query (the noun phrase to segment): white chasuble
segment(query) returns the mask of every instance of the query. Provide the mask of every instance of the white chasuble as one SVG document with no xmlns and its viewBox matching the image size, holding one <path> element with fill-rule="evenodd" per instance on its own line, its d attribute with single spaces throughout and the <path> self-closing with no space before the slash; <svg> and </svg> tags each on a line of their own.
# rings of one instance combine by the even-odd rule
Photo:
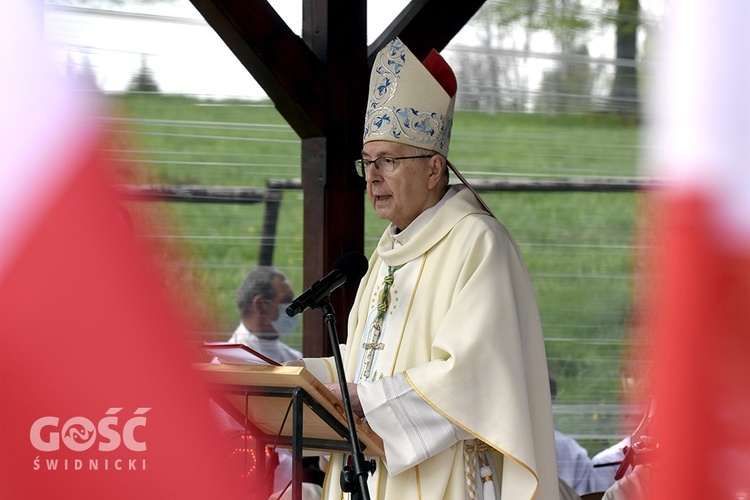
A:
<svg viewBox="0 0 750 500">
<path fill-rule="evenodd" d="M 386 459 L 377 461 L 377 471 L 368 481 L 370 497 L 384 500 L 484 498 L 481 484 L 470 480 L 486 467 L 492 470 L 496 492 L 502 500 L 559 499 L 551 404 L 543 335 L 533 286 L 521 254 L 505 228 L 482 209 L 468 190 L 457 187 L 454 194 L 416 219 L 402 234 L 394 235 L 389 229 L 383 234 L 359 288 L 348 320 L 347 344 L 341 348 L 347 380 L 358 383 L 358 391 L 368 425 L 385 440 Z M 324 498 L 346 498 L 339 486 L 340 472 L 347 455 L 333 453 L 324 487 Z M 378 335 L 373 333 L 380 293 L 389 268 L 394 268 L 391 298 Z M 332 359 L 305 358 L 307 368 L 323 382 L 336 381 Z"/>
<path fill-rule="evenodd" d="M 414 292 L 418 284 L 424 258 L 395 267 L 387 266 L 382 263 L 374 274 L 380 284 L 373 290 L 370 302 L 370 310 L 364 330 L 366 334 L 359 352 L 355 378 L 358 383 L 369 382 L 359 386 L 359 395 L 371 422 L 376 422 L 377 432 L 384 441 L 387 458 L 385 465 L 391 475 L 400 473 L 445 450 L 460 441 L 472 437 L 435 410 L 414 391 L 402 373 L 395 373 L 394 367 L 402 342 Z M 474 471 L 474 482 L 481 484 L 480 471 Z M 385 301 L 388 306 L 380 313 L 379 308 Z M 389 286 L 385 285 L 386 278 L 393 283 Z M 395 240 L 394 247 L 400 243 Z M 388 297 L 384 300 L 384 291 Z"/>
</svg>

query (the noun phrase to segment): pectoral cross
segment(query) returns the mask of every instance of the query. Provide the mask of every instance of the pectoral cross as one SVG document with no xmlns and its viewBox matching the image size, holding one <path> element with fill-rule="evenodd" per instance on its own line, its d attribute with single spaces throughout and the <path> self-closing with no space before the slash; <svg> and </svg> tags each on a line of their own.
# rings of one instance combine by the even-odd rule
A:
<svg viewBox="0 0 750 500">
<path fill-rule="evenodd" d="M 377 314 L 373 322 L 366 342 L 361 345 L 364 350 L 364 355 L 361 375 L 363 379 L 368 379 L 371 373 L 375 355 L 375 351 L 384 349 L 385 345 L 380 342 L 382 331 L 383 322 L 389 306 L 390 300 L 390 289 L 394 281 L 393 273 L 402 266 L 389 266 L 387 274 L 384 279 L 377 307 L 376 306 Z"/>
<path fill-rule="evenodd" d="M 370 334 L 368 337 L 369 342 L 362 343 L 362 347 L 365 351 L 363 361 L 362 377 L 365 379 L 369 378 L 372 368 L 375 352 L 377 350 L 382 350 L 385 346 L 385 344 L 379 342 L 381 334 L 381 328 L 380 319 L 376 319 L 371 329 Z"/>
</svg>

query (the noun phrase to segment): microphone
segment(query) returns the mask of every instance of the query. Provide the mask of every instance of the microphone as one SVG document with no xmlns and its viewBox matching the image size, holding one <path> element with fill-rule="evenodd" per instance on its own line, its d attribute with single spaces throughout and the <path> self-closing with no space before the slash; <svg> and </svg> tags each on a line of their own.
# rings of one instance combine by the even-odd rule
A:
<svg viewBox="0 0 750 500">
<path fill-rule="evenodd" d="M 334 265 L 334 269 L 327 275 L 314 283 L 304 292 L 299 296 L 287 307 L 286 312 L 288 316 L 292 317 L 312 307 L 318 306 L 322 300 L 328 296 L 331 292 L 345 283 L 359 281 L 367 271 L 368 265 L 367 259 L 361 253 L 355 252 L 347 252 L 338 258 Z"/>
</svg>

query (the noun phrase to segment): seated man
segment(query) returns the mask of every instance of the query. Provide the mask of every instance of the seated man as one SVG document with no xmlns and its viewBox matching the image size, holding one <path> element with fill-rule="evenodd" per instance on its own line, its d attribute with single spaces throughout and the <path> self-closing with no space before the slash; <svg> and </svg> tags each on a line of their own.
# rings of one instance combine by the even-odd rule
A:
<svg viewBox="0 0 750 500">
<path fill-rule="evenodd" d="M 236 296 L 236 304 L 240 319 L 239 325 L 227 342 L 245 344 L 267 357 L 280 363 L 301 358 L 301 352 L 288 346 L 280 340 L 280 336 L 291 333 L 296 329 L 299 317 L 289 317 L 285 311 L 295 297 L 290 284 L 285 275 L 271 267 L 259 267 L 247 275 L 238 289 Z M 273 488 L 278 497 L 285 489 L 291 494 L 290 483 L 292 479 L 292 455 L 287 449 L 277 450 L 278 464 L 275 470 Z M 227 415 L 221 412 L 229 433 L 233 435 L 237 450 L 243 450 L 244 427 Z M 305 483 L 305 498 L 319 498 L 320 486 Z M 237 461 L 242 463 L 245 458 L 240 456 Z"/>
<path fill-rule="evenodd" d="M 559 477 L 575 490 L 580 495 L 599 490 L 593 489 L 591 483 L 592 479 L 593 469 L 587 450 L 583 447 L 572 437 L 556 429 L 554 430 L 557 456 L 558 472 Z M 557 394 L 557 383 L 555 379 L 551 377 L 549 379 L 551 396 L 554 405 Z"/>
<path fill-rule="evenodd" d="M 234 333 L 228 341 L 232 343 L 241 343 L 251 347 L 265 356 L 280 363 L 301 358 L 303 354 L 278 340 L 281 335 L 292 333 L 296 328 L 300 316 L 290 317 L 284 312 L 294 298 L 292 289 L 285 275 L 274 269 L 267 267 L 260 267 L 247 275 L 237 291 L 236 304 L 241 320 Z"/>
<path fill-rule="evenodd" d="M 625 450 L 630 444 L 630 435 L 612 446 L 601 451 L 594 456 L 592 460 L 593 472 L 591 478 L 591 483 L 592 491 L 605 491 L 615 483 L 615 476 L 625 456 Z"/>
</svg>

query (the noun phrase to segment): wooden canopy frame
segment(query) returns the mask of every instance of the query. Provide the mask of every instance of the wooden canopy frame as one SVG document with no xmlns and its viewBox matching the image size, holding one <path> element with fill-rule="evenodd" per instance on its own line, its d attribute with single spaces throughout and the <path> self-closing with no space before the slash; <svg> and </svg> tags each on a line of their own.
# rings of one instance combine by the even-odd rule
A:
<svg viewBox="0 0 750 500">
<path fill-rule="evenodd" d="M 432 48 L 441 51 L 479 9 L 485 0 L 463 0 L 459 3 L 440 0 L 412 0 L 371 46 L 367 46 L 367 0 L 303 0 L 302 38 L 295 34 L 266 0 L 190 0 L 197 9 L 261 86 L 302 141 L 301 179 L 304 196 L 303 235 L 304 239 L 303 276 L 305 288 L 331 270 L 338 257 L 346 251 L 362 251 L 364 247 L 364 184 L 351 165 L 351 161 L 359 156 L 362 145 L 363 123 L 370 69 L 376 53 L 394 37 L 399 36 L 417 57 L 424 58 Z M 331 353 L 321 313 L 314 311 L 304 321 L 303 350 L 306 356 L 323 356 Z M 357 287 L 348 285 L 331 296 L 331 302 L 337 312 L 337 330 L 343 342 L 346 335 L 346 320 Z"/>
</svg>

